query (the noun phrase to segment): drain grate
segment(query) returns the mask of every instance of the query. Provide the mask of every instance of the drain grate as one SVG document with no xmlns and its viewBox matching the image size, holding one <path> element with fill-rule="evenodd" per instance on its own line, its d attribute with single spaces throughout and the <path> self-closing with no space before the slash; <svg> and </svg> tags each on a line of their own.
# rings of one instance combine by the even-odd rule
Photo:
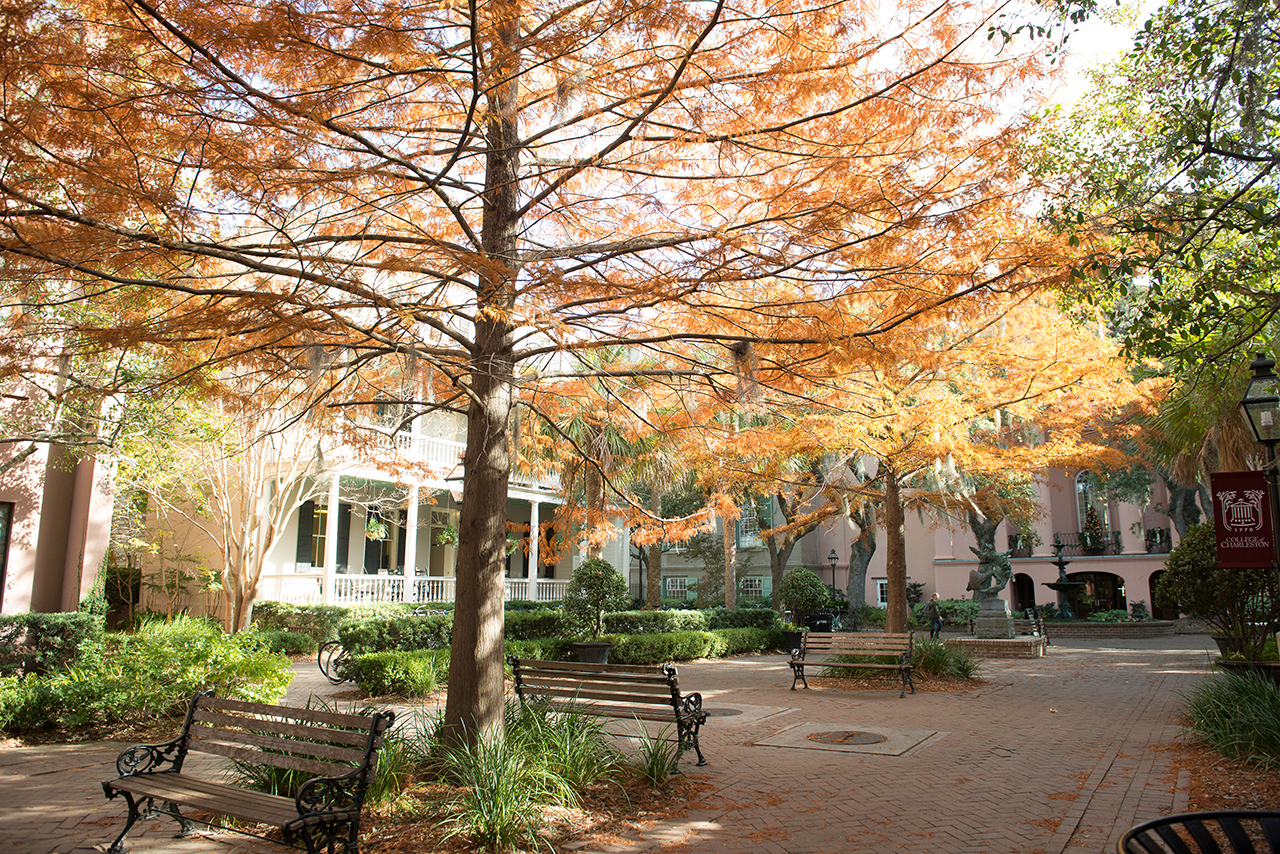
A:
<svg viewBox="0 0 1280 854">
<path fill-rule="evenodd" d="M 811 733 L 806 736 L 807 740 L 823 744 L 844 745 L 867 745 L 883 743 L 888 740 L 887 736 L 877 733 L 853 731 L 834 731 L 832 732 L 819 732 Z"/>
<path fill-rule="evenodd" d="M 711 717 L 726 717 L 739 715 L 743 714 L 741 709 L 725 708 L 707 708 L 703 710 Z"/>
</svg>

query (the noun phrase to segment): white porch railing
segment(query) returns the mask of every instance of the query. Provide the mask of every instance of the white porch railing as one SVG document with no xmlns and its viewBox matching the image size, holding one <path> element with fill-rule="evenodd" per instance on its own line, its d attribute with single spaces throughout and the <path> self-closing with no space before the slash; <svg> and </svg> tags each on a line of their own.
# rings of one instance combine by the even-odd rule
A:
<svg viewBox="0 0 1280 854">
<path fill-rule="evenodd" d="M 456 581 L 455 577 L 421 576 L 407 578 L 397 575 L 351 575 L 339 574 L 334 577 L 333 605 L 346 606 L 408 602 L 423 603 L 456 601 Z M 263 575 L 259 587 L 259 599 L 298 604 L 324 604 L 324 572 Z M 504 591 L 506 599 L 551 602 L 562 600 L 568 580 L 509 578 L 505 580 Z"/>
</svg>

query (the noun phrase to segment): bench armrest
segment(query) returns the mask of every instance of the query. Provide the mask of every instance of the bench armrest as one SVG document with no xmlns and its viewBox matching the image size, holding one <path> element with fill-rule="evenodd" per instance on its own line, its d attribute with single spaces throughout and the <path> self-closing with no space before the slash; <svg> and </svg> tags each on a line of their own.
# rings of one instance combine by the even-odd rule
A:
<svg viewBox="0 0 1280 854">
<path fill-rule="evenodd" d="M 680 702 L 679 716 L 688 719 L 696 718 L 705 714 L 702 710 L 703 699 L 699 692 L 694 692 L 681 697 Z"/>
<path fill-rule="evenodd" d="M 334 777 L 315 777 L 302 784 L 295 797 L 295 804 L 300 817 L 333 812 L 358 811 L 363 803 L 368 782 L 370 767 L 357 768 L 345 775 Z"/>
<path fill-rule="evenodd" d="M 184 738 L 180 737 L 162 744 L 142 744 L 129 747 L 120 754 L 116 761 L 116 768 L 120 778 L 140 774 L 173 771 L 180 771 L 185 752 L 183 748 Z"/>
</svg>

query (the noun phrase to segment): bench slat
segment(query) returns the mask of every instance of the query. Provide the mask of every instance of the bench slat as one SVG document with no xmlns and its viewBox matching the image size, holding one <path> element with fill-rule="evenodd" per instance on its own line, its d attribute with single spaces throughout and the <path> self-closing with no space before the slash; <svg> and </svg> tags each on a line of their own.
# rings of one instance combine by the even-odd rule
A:
<svg viewBox="0 0 1280 854">
<path fill-rule="evenodd" d="M 653 678 L 665 679 L 661 671 L 653 666 L 552 661 L 532 659 L 511 659 L 513 665 L 518 665 L 522 672 L 544 670 L 570 671 L 576 673 L 587 673 L 594 672 L 612 675 L 624 675 L 629 674 Z"/>
<path fill-rule="evenodd" d="M 165 800 L 254 823 L 280 826 L 299 817 L 294 799 L 240 789 L 233 786 L 200 779 L 169 774 L 144 775 L 120 778 L 110 784 L 116 790 Z"/>
<path fill-rule="evenodd" d="M 342 776 L 351 772 L 354 768 L 285 754 L 269 753 L 256 749 L 241 747 L 239 744 L 192 738 L 190 750 L 281 768 L 305 772 L 317 776 Z"/>
<path fill-rule="evenodd" d="M 332 727 L 368 732 L 370 727 L 370 720 L 367 716 L 316 709 L 270 705 L 217 697 L 201 697 L 198 702 L 198 707 L 243 712 L 262 717 L 284 718 Z"/>
<path fill-rule="evenodd" d="M 590 714 L 594 716 L 624 719 L 638 718 L 642 720 L 670 722 L 676 720 L 675 710 L 669 705 L 664 709 L 657 707 L 645 707 L 639 706 L 631 708 L 621 705 L 596 705 L 589 703 L 558 701 L 553 700 L 546 703 L 550 708 L 560 711 L 576 711 Z"/>
<path fill-rule="evenodd" d="M 562 698 L 569 700 L 577 699 L 586 700 L 625 702 L 637 704 L 672 707 L 672 699 L 669 691 L 666 696 L 633 694 L 624 692 L 567 686 L 554 686 L 526 683 L 523 687 L 525 693 L 532 695 Z"/>
<path fill-rule="evenodd" d="M 343 770 L 337 773 L 343 773 L 360 764 L 364 754 L 364 750 L 321 743 L 307 742 L 266 734 L 192 724 L 191 732 L 191 750 L 201 750 L 200 745 L 209 741 L 225 744 L 238 744 L 262 749 L 262 762 L 267 765 L 280 752 L 311 757 Z"/>
<path fill-rule="evenodd" d="M 363 752 L 369 736 L 368 729 L 361 732 L 334 729 L 312 725 L 288 723 L 275 719 L 225 714 L 199 708 L 193 716 L 193 720 L 215 726 L 274 735 L 302 740 L 315 740 L 330 744 L 343 745 Z"/>
</svg>

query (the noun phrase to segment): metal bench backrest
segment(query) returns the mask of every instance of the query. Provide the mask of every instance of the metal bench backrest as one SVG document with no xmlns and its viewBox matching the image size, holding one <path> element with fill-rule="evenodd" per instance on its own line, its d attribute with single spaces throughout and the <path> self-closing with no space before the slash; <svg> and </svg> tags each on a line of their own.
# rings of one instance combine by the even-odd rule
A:
<svg viewBox="0 0 1280 854">
<path fill-rule="evenodd" d="M 343 776 L 367 762 L 372 753 L 382 746 L 385 733 L 394 719 L 391 714 L 356 715 L 320 710 L 259 704 L 201 695 L 192 706 L 185 750 L 298 771 L 315 776 Z M 373 763 L 369 762 L 368 774 L 373 777 Z"/>
<path fill-rule="evenodd" d="M 673 665 L 651 666 L 576 663 L 521 659 L 512 658 L 517 693 L 523 699 L 541 698 L 558 705 L 569 704 L 581 705 L 597 715 L 603 711 L 619 716 L 653 710 L 657 707 L 664 707 L 675 714 L 680 702 L 677 672 Z"/>
<path fill-rule="evenodd" d="M 1134 826 L 1122 836 L 1117 846 L 1118 854 L 1249 854 L 1280 851 L 1280 812 L 1258 811 L 1222 811 L 1178 814 L 1156 819 Z"/>
</svg>

